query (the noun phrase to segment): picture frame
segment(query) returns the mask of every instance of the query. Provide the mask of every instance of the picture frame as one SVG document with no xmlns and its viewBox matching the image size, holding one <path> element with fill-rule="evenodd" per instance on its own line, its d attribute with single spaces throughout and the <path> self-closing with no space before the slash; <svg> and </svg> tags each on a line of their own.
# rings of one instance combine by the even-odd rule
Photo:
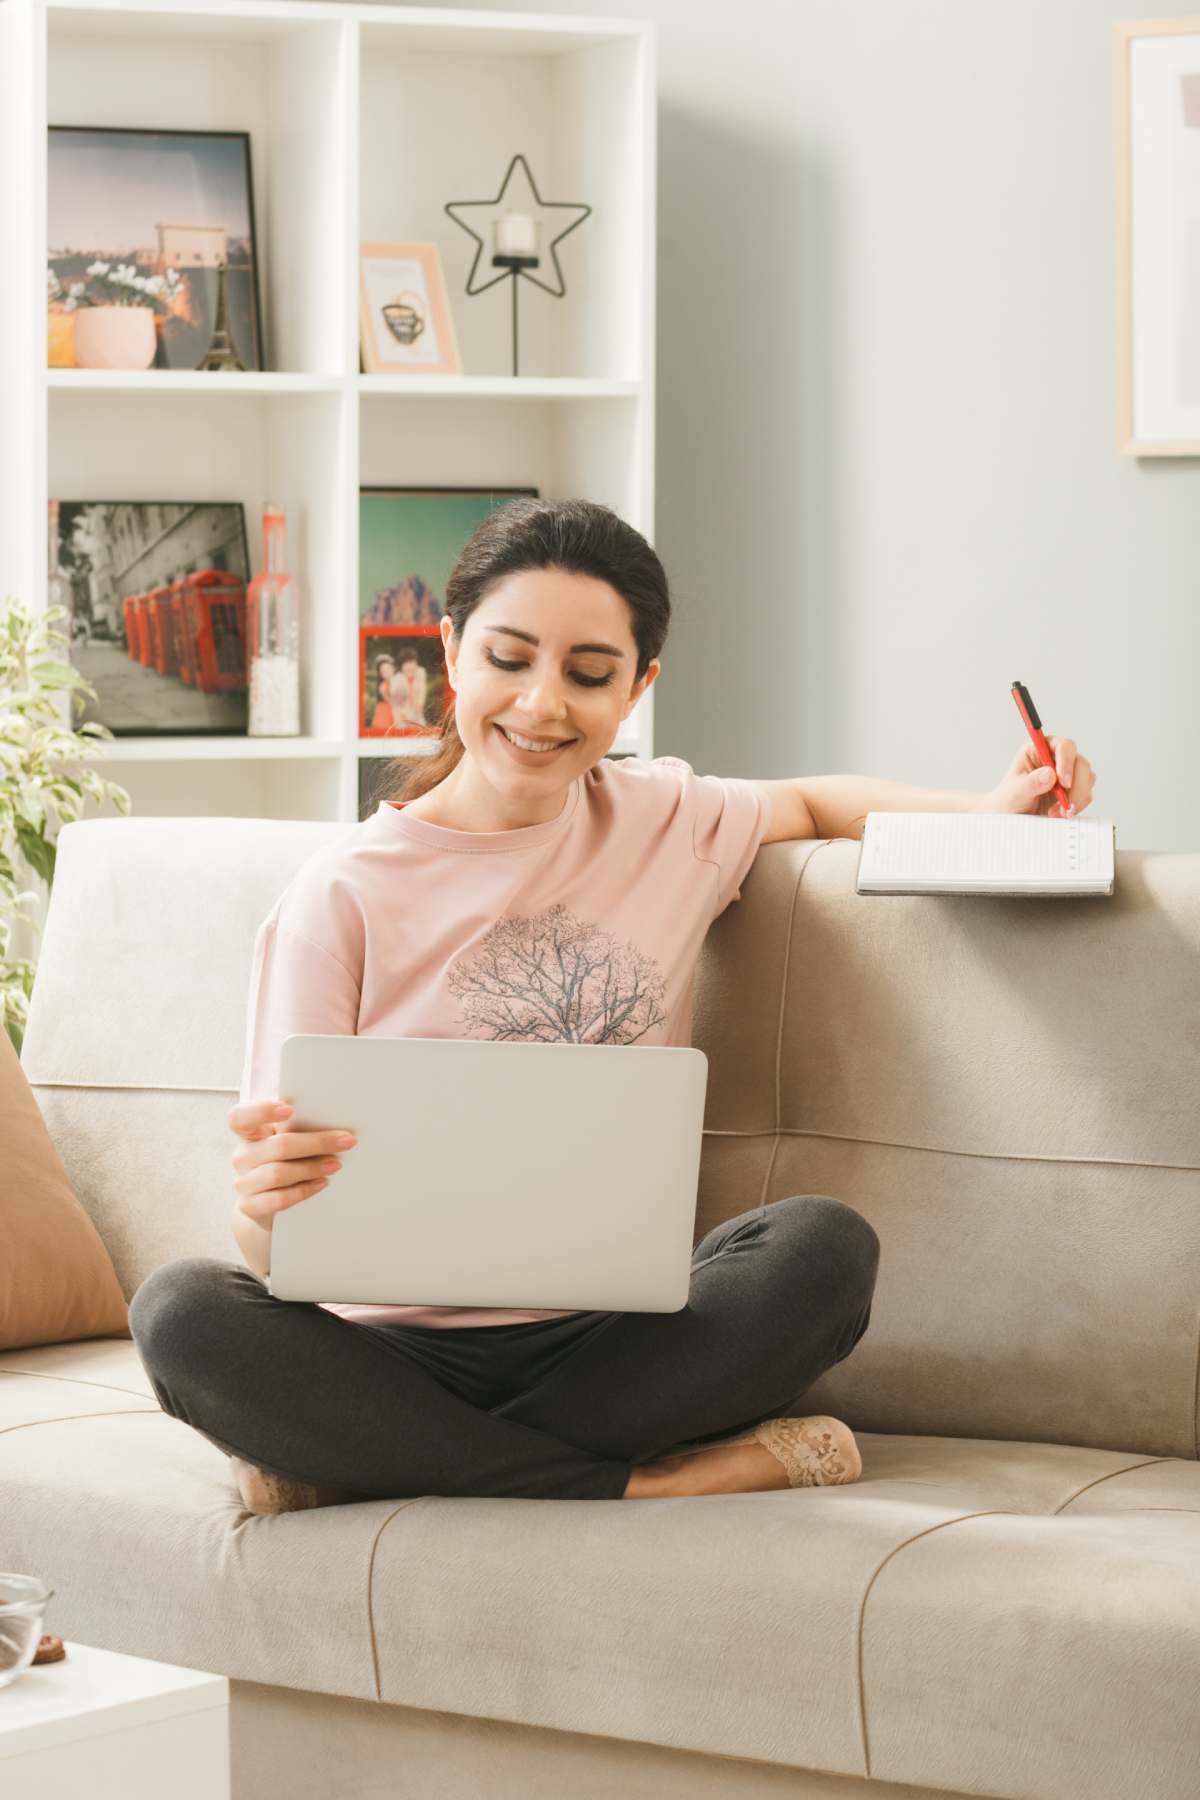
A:
<svg viewBox="0 0 1200 1800">
<path fill-rule="evenodd" d="M 1116 198 L 1117 435 L 1120 452 L 1136 457 L 1200 455 L 1200 17 L 1120 21 L 1113 25 L 1113 130 Z"/>
<path fill-rule="evenodd" d="M 85 676 L 96 696 L 75 689 L 73 729 L 90 720 L 106 725 L 115 737 L 246 736 L 249 719 L 245 642 L 245 591 L 251 575 L 244 506 L 238 502 L 50 500 L 48 606 L 65 606 L 67 616 L 57 624 L 67 642 L 67 660 Z"/>
<path fill-rule="evenodd" d="M 363 372 L 373 374 L 462 374 L 461 359 L 438 245 L 432 242 L 360 243 L 360 347 Z"/>
<path fill-rule="evenodd" d="M 47 150 L 47 264 L 64 288 L 83 279 L 93 263 L 132 264 L 140 275 L 163 275 L 174 268 L 181 279 L 180 291 L 166 308 L 154 307 L 157 344 L 152 368 L 196 370 L 217 341 L 221 287 L 220 264 L 227 260 L 225 332 L 247 372 L 266 368 L 262 317 L 250 136 L 246 131 L 65 125 L 50 125 Z M 74 360 L 60 351 L 54 360 L 61 366 Z M 51 344 L 61 343 L 62 332 L 51 329 Z"/>
<path fill-rule="evenodd" d="M 516 497 L 538 497 L 538 488 L 477 489 L 473 488 L 364 487 L 359 494 L 359 587 L 358 714 L 360 738 L 438 737 L 448 691 L 440 632 L 446 582 L 462 548 L 478 525 L 499 506 Z M 397 658 L 408 652 L 407 673 Z M 393 708 L 390 695 L 394 687 L 397 705 Z"/>
<path fill-rule="evenodd" d="M 362 736 L 397 738 L 440 735 L 440 724 L 448 692 L 444 654 L 439 626 L 374 626 L 361 627 L 359 667 L 360 677 L 360 720 Z"/>
</svg>

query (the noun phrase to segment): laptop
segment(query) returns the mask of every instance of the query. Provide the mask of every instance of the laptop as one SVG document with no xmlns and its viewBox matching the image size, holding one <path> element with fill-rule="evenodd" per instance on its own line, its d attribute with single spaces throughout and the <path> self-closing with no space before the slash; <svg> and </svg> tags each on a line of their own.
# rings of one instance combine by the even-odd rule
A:
<svg viewBox="0 0 1200 1800">
<path fill-rule="evenodd" d="M 268 1292 L 282 1299 L 366 1304 L 675 1312 L 688 1302 L 709 1059 L 697 1048 L 294 1034 L 281 1045 L 280 1096 L 293 1104 L 295 1130 L 348 1128 L 359 1138 L 326 1188 L 275 1215 Z"/>
</svg>

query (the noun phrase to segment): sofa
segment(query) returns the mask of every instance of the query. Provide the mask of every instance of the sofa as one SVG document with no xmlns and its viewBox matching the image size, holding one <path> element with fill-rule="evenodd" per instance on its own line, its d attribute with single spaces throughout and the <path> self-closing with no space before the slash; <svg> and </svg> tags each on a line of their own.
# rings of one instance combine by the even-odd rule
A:
<svg viewBox="0 0 1200 1800">
<path fill-rule="evenodd" d="M 527 1800 L 704 1800 L 949 1800 L 1197 1800 L 1200 1780 L 1200 855 L 1118 851 L 1115 895 L 1088 899 L 856 896 L 857 841 L 836 838 L 764 846 L 736 902 L 711 926 L 695 976 L 695 1042 L 710 1060 L 696 1238 L 721 1219 L 798 1192 L 830 1193 L 863 1212 L 883 1243 L 872 1321 L 862 1342 L 791 1410 L 843 1417 L 858 1433 L 864 1471 L 851 1487 L 615 1502 L 417 1496 L 260 1518 L 245 1511 L 221 1450 L 159 1410 L 131 1339 L 111 1335 L 0 1354 L 0 1567 L 36 1571 L 56 1590 L 47 1626 L 69 1639 L 222 1673 L 231 1679 L 234 1794 L 241 1800 Z M 48 1131 L 128 1297 L 156 1265 L 192 1253 L 235 1261 L 228 1115 L 240 1082 L 251 949 L 257 925 L 300 863 L 353 826 L 263 819 L 124 817 L 64 825 L 20 1064 Z"/>
</svg>

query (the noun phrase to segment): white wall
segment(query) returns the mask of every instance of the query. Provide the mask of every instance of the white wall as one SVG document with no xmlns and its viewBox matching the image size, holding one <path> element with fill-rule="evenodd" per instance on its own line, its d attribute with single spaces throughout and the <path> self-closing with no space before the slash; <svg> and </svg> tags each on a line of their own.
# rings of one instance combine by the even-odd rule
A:
<svg viewBox="0 0 1200 1800">
<path fill-rule="evenodd" d="M 1048 732 L 1073 736 L 1100 772 L 1091 814 L 1115 818 L 1120 848 L 1200 850 L 1196 683 L 1200 667 L 1200 476 L 1192 459 L 1130 459 L 1116 449 L 1112 20 L 1161 16 L 1161 6 L 1018 0 L 613 0 L 598 8 L 541 0 L 528 11 L 654 17 L 660 30 L 657 545 L 675 589 L 676 617 L 656 694 L 656 751 L 685 756 L 704 772 L 766 777 L 845 771 L 938 787 L 990 789 L 1025 740 L 1009 684 L 1028 684 Z"/>
</svg>

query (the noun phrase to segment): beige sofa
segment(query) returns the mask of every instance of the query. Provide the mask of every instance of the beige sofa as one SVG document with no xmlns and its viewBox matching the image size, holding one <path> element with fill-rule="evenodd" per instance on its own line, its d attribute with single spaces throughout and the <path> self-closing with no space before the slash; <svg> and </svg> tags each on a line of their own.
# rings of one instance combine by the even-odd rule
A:
<svg viewBox="0 0 1200 1800">
<path fill-rule="evenodd" d="M 570 1800 L 982 1795 L 1024 1800 L 1195 1800 L 1200 1791 L 1200 1472 L 1197 1437 L 1200 1248 L 1200 855 L 1120 852 L 1116 896 L 1086 901 L 855 896 L 855 841 L 769 845 L 708 939 L 696 979 L 696 1042 L 711 1059 L 698 1231 L 763 1200 L 823 1191 L 862 1210 L 884 1247 L 870 1331 L 852 1355 L 811 1390 L 804 1409 L 839 1414 L 860 1432 L 864 1475 L 853 1487 L 636 1502 L 407 1498 L 262 1519 L 244 1512 L 221 1451 L 156 1407 L 132 1343 L 110 1337 L 0 1355 L 0 1567 L 40 1570 L 56 1590 L 52 1628 L 80 1641 L 223 1672 L 232 1678 L 235 1790 L 239 1800 L 569 1796 Z M 240 1078 L 249 958 L 255 927 L 302 859 L 351 828 L 318 822 L 124 818 L 66 825 L 21 1062 L 68 1173 L 108 1247 L 127 1297 L 157 1264 L 191 1252 L 232 1259 L 229 1112 Z"/>
</svg>

